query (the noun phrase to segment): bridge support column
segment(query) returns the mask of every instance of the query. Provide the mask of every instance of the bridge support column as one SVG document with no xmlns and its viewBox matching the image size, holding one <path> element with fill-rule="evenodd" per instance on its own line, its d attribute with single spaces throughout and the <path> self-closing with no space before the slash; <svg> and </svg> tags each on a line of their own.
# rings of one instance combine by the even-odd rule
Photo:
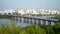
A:
<svg viewBox="0 0 60 34">
<path fill-rule="evenodd" d="M 18 21 L 20 21 L 20 18 L 18 16 Z"/>
<path fill-rule="evenodd" d="M 52 21 L 51 24 L 52 25 L 56 24 Z"/>
<path fill-rule="evenodd" d="M 24 23 L 28 23 L 28 18 L 24 18 Z"/>
<path fill-rule="evenodd" d="M 43 24 L 43 20 L 41 20 L 41 26 Z"/>
<path fill-rule="evenodd" d="M 18 17 L 16 17 L 16 20 L 18 20 Z"/>
<path fill-rule="evenodd" d="M 27 18 L 25 18 L 26 22 L 27 24 Z"/>
<path fill-rule="evenodd" d="M 54 24 L 60 24 L 56 21 L 54 21 Z"/>
<path fill-rule="evenodd" d="M 43 24 L 47 25 L 46 24 L 46 21 L 44 20 L 43 19 Z"/>
<path fill-rule="evenodd" d="M 24 18 L 24 23 L 26 23 L 26 18 Z"/>
<path fill-rule="evenodd" d="M 36 19 L 34 19 L 34 22 L 36 26 Z"/>
<path fill-rule="evenodd" d="M 37 28 L 39 26 L 39 22 L 40 22 L 37 18 L 35 23 L 36 25 Z"/>
<path fill-rule="evenodd" d="M 22 24 L 24 22 L 24 18 L 22 16 L 21 20 Z"/>
<path fill-rule="evenodd" d="M 48 25 L 51 26 L 51 21 L 48 21 Z"/>
<path fill-rule="evenodd" d="M 33 25 L 34 23 L 37 28 L 38 26 L 38 20 L 36 19 L 32 19 L 34 20 Z"/>
<path fill-rule="evenodd" d="M 35 21 L 32 17 L 32 22 L 34 25 Z"/>
<path fill-rule="evenodd" d="M 13 15 L 12 18 L 13 19 L 14 19 Z"/>
<path fill-rule="evenodd" d="M 38 25 L 39 24 L 39 20 L 37 18 L 36 20 L 36 24 Z"/>
<path fill-rule="evenodd" d="M 29 18 L 27 18 L 27 23 L 29 23 Z"/>
<path fill-rule="evenodd" d="M 22 20 L 20 16 L 20 18 L 20 23 Z"/>
<path fill-rule="evenodd" d="M 41 20 L 38 19 L 38 25 L 41 25 Z"/>
<path fill-rule="evenodd" d="M 16 17 L 13 18 L 16 20 Z"/>
<path fill-rule="evenodd" d="M 48 25 L 48 21 L 45 21 L 45 24 Z"/>
<path fill-rule="evenodd" d="M 32 25 L 32 18 L 30 18 L 30 22 Z"/>
<path fill-rule="evenodd" d="M 31 23 L 31 19 L 29 17 L 29 23 Z"/>
</svg>

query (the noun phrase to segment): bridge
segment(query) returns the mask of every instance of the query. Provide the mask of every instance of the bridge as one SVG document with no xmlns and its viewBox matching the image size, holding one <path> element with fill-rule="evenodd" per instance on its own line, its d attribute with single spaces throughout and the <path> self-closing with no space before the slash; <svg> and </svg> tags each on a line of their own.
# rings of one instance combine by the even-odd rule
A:
<svg viewBox="0 0 60 34">
<path fill-rule="evenodd" d="M 13 19 L 21 21 L 20 22 L 33 24 L 38 25 L 47 24 L 45 25 L 50 25 L 50 26 L 55 24 L 59 21 L 56 19 L 47 19 L 38 17 L 32 16 L 23 16 L 19 15 L 21 16 L 15 15 L 7 15 Z"/>
</svg>

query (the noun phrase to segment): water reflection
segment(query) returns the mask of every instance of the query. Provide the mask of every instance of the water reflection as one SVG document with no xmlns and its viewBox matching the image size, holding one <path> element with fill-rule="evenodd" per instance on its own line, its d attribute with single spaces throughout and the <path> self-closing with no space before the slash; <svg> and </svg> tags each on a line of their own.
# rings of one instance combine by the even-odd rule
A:
<svg viewBox="0 0 60 34">
<path fill-rule="evenodd" d="M 0 19 L 0 25 L 6 23 L 7 24 L 11 24 L 12 23 L 16 24 L 16 26 L 26 27 L 27 26 L 32 25 L 29 23 L 22 23 L 19 21 L 17 21 L 9 19 Z"/>
</svg>

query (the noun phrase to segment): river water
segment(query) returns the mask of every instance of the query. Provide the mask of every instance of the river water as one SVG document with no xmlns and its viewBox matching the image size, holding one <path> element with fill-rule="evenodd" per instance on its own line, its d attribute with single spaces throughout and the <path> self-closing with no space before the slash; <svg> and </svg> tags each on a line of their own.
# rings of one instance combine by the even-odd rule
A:
<svg viewBox="0 0 60 34">
<path fill-rule="evenodd" d="M 25 27 L 31 25 L 30 23 L 22 23 L 22 22 L 9 19 L 0 19 L 0 25 L 6 23 L 4 24 L 9 24 L 13 23 L 17 25 L 18 26 Z"/>
<path fill-rule="evenodd" d="M 8 19 L 0 19 L 0 25 L 5 23 L 8 24 L 12 23 L 16 23 L 17 26 L 26 27 L 26 26 L 30 26 L 32 24 L 30 23 L 24 23 L 19 21 Z M 47 17 L 52 18 L 48 16 L 44 16 L 41 18 L 46 18 L 47 20 Z M 48 22 L 45 23 L 48 24 Z"/>
</svg>

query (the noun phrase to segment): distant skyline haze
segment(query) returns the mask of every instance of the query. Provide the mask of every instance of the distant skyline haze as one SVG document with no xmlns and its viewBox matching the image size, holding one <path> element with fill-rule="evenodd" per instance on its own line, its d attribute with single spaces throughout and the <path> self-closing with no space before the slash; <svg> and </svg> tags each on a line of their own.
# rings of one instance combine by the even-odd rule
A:
<svg viewBox="0 0 60 34">
<path fill-rule="evenodd" d="M 14 9 L 18 8 L 23 9 L 34 9 L 32 8 L 37 9 L 48 9 L 46 10 L 51 9 L 53 9 L 60 10 L 60 0 L 0 0 L 0 10 L 9 9 L 13 8 Z"/>
</svg>

